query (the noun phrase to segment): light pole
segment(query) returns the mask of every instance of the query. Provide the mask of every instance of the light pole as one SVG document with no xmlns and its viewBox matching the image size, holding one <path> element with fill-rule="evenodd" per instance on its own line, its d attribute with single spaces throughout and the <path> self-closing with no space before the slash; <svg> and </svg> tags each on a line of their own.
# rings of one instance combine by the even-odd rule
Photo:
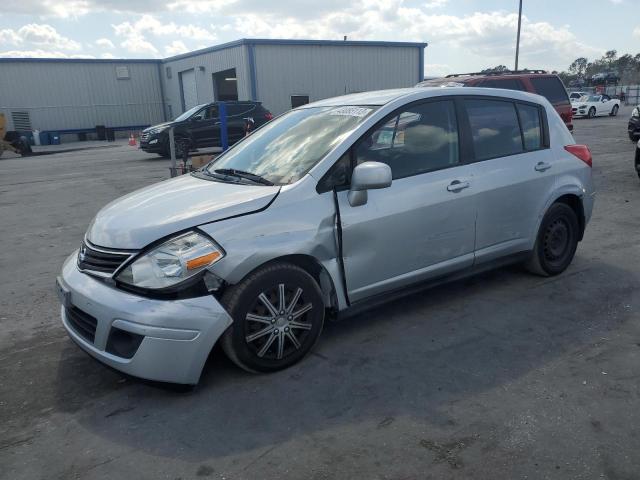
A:
<svg viewBox="0 0 640 480">
<path fill-rule="evenodd" d="M 521 29 L 522 7 L 522 0 L 519 0 L 519 13 L 518 17 L 517 38 L 516 46 L 515 63 L 515 68 L 516 72 L 518 70 L 519 50 L 520 37 Z"/>
</svg>

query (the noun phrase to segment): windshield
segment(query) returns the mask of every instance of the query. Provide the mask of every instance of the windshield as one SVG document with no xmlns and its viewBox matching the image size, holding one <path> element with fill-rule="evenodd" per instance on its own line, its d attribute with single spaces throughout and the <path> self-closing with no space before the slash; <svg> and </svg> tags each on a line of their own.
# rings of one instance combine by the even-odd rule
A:
<svg viewBox="0 0 640 480">
<path fill-rule="evenodd" d="M 186 111 L 179 116 L 174 119 L 176 122 L 185 120 L 192 116 L 193 114 L 205 106 L 207 104 L 202 104 L 193 107 L 190 109 Z"/>
<path fill-rule="evenodd" d="M 232 170 L 246 172 L 264 179 L 274 184 L 290 184 L 300 179 L 329 152 L 343 141 L 376 107 L 340 106 L 342 107 L 314 107 L 290 111 L 269 123 L 226 152 L 207 167 L 206 173 L 213 174 L 220 170 L 227 171 Z"/>
<path fill-rule="evenodd" d="M 586 101 L 589 102 L 599 102 L 601 98 L 601 96 L 596 96 L 592 95 L 588 97 Z"/>
</svg>

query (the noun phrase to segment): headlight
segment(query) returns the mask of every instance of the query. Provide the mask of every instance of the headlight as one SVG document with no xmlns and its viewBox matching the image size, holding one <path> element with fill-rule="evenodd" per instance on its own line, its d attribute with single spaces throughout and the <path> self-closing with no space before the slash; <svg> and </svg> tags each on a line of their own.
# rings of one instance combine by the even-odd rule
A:
<svg viewBox="0 0 640 480">
<path fill-rule="evenodd" d="M 640 109 L 637 107 L 635 107 L 632 112 L 631 116 L 634 117 L 640 117 Z"/>
<path fill-rule="evenodd" d="M 219 260 L 224 256 L 224 251 L 211 240 L 202 234 L 195 232 L 188 232 L 169 240 L 146 253 L 122 270 L 117 276 L 118 281 L 137 287 L 156 289 L 160 289 L 172 286 L 191 278 Z"/>
<path fill-rule="evenodd" d="M 150 135 L 154 135 L 159 133 L 169 128 L 169 126 L 164 126 L 160 127 L 154 128 L 147 133 Z"/>
</svg>

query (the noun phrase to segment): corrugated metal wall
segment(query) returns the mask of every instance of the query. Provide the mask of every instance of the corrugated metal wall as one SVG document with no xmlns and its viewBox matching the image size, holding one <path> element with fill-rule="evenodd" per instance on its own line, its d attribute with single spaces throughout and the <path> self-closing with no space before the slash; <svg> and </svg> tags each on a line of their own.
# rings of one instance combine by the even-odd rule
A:
<svg viewBox="0 0 640 480">
<path fill-rule="evenodd" d="M 291 108 L 290 95 L 309 95 L 311 101 L 357 92 L 400 87 L 410 87 L 416 84 L 419 78 L 420 58 L 423 52 L 419 47 L 407 47 L 347 45 L 255 45 L 255 66 L 257 74 L 257 96 L 270 111 L 277 115 Z"/>
<path fill-rule="evenodd" d="M 197 96 L 197 103 L 206 103 L 214 100 L 213 74 L 231 68 L 235 68 L 236 72 L 239 100 L 249 100 L 251 96 L 247 51 L 247 46 L 242 45 L 221 50 L 204 53 L 184 58 L 168 59 L 162 64 L 162 80 L 164 84 L 165 100 L 167 110 L 174 118 L 183 112 L 179 79 L 179 72 L 195 69 Z M 167 78 L 167 66 L 171 71 L 171 78 Z M 199 68 L 204 66 L 204 71 Z"/>
<path fill-rule="evenodd" d="M 9 124 L 9 129 L 13 129 L 11 111 L 29 111 L 32 128 L 42 130 L 59 130 L 92 128 L 99 124 L 109 127 L 138 126 L 159 123 L 164 119 L 157 62 L 128 61 L 119 63 L 48 61 L 1 61 L 0 66 L 0 111 L 4 112 Z M 117 66 L 128 66 L 129 79 L 116 79 Z"/>
</svg>

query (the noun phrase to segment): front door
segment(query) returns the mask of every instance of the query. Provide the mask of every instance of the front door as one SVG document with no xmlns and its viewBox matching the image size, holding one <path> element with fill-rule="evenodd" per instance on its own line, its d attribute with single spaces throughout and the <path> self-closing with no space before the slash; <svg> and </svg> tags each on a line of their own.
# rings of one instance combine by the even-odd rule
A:
<svg viewBox="0 0 640 480">
<path fill-rule="evenodd" d="M 341 219 L 344 263 L 348 295 L 352 302 L 380 293 L 401 288 L 411 283 L 441 275 L 473 265 L 476 209 L 473 200 L 473 179 L 470 174 L 471 167 L 462 163 L 455 104 L 450 99 L 424 102 L 405 107 L 384 120 L 354 146 L 353 154 L 356 165 L 368 160 L 387 163 L 392 168 L 393 182 L 389 188 L 369 191 L 367 204 L 355 207 L 349 204 L 346 191 L 338 192 L 338 200 Z"/>
</svg>

